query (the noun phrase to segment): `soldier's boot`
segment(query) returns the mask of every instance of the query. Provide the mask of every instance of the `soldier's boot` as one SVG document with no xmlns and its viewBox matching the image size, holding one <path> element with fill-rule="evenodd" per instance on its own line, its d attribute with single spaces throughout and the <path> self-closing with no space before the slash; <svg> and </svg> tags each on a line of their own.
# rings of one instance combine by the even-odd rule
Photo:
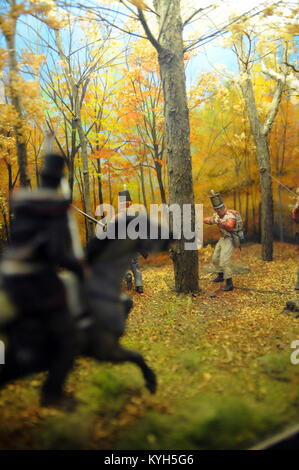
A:
<svg viewBox="0 0 299 470">
<path fill-rule="evenodd" d="M 295 290 L 299 290 L 299 270 L 298 268 L 297 280 L 296 287 L 295 285 Z"/>
<path fill-rule="evenodd" d="M 226 280 L 226 285 L 221 289 L 224 291 L 229 291 L 233 290 L 234 287 L 233 284 L 232 278 L 230 278 Z"/>
<path fill-rule="evenodd" d="M 132 279 L 132 275 L 129 273 L 127 273 L 125 277 L 127 288 L 129 290 L 131 290 L 133 286 Z"/>
<path fill-rule="evenodd" d="M 218 283 L 219 282 L 223 282 L 224 280 L 223 276 L 223 272 L 218 273 L 218 275 L 215 279 L 214 278 L 212 282 Z"/>
<path fill-rule="evenodd" d="M 135 277 L 135 288 L 137 293 L 143 293 L 143 288 L 142 275 L 140 270 L 138 269 L 136 269 L 134 273 Z"/>
</svg>

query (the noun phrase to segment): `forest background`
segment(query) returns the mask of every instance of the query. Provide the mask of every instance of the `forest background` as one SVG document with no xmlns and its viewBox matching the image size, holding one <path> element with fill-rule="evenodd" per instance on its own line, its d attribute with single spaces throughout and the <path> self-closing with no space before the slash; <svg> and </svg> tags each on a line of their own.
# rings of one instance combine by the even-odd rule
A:
<svg viewBox="0 0 299 470">
<path fill-rule="evenodd" d="M 145 37 L 141 27 L 130 13 L 135 6 L 150 9 L 144 2 L 116 2 L 93 2 L 85 9 L 78 2 L 63 3 L 50 0 L 37 2 L 1 0 L 0 67 L 0 95 L 1 99 L 0 130 L 0 221 L 1 239 L 5 244 L 9 239 L 10 216 L 9 192 L 22 185 L 16 145 L 26 148 L 26 182 L 33 188 L 40 185 L 39 174 L 45 150 L 44 137 L 49 130 L 55 131 L 55 149 L 64 155 L 74 204 L 94 217 L 96 209 L 101 203 L 117 204 L 117 193 L 126 184 L 135 202 L 143 204 L 148 208 L 151 203 L 166 203 L 168 199 L 167 164 L 163 110 L 163 95 L 156 51 Z M 211 214 L 209 192 L 212 188 L 222 194 L 228 207 L 238 209 L 242 215 L 247 239 L 260 240 L 260 201 L 259 176 L 255 146 L 240 85 L 242 75 L 237 72 L 237 54 L 233 47 L 236 34 L 243 34 L 250 51 L 250 68 L 257 109 L 261 122 L 265 122 L 275 91 L 275 76 L 281 69 L 283 43 L 288 47 L 288 74 L 292 79 L 296 71 L 296 8 L 292 2 L 255 2 L 250 11 L 233 11 L 234 2 L 225 2 L 228 10 L 224 19 L 222 1 L 211 5 L 202 1 L 200 9 L 193 1 L 193 8 L 182 12 L 186 15 L 185 64 L 190 122 L 190 135 L 195 203 L 204 203 L 204 215 Z M 298 84 L 295 78 L 285 82 L 278 111 L 269 135 L 269 145 L 272 175 L 295 193 L 298 183 L 298 130 L 296 126 Z M 290 210 L 295 198 L 273 180 L 274 216 L 274 236 L 281 241 L 293 241 L 295 229 L 290 217 Z M 224 59 L 230 52 L 229 69 L 223 64 L 211 64 L 212 68 L 201 67 L 204 46 L 209 61 L 210 40 L 223 49 Z M 83 241 L 87 237 L 88 227 L 86 219 L 79 215 L 78 220 Z M 216 240 L 217 230 L 210 229 L 204 235 L 205 243 Z M 8 37 L 14 39 L 15 57 L 11 58 Z"/>
<path fill-rule="evenodd" d="M 171 280 L 173 272 L 165 254 L 143 265 L 144 292 L 141 296 L 133 291 L 134 308 L 128 319 L 123 345 L 141 352 L 157 373 L 159 385 L 156 396 L 148 396 L 138 370 L 131 366 L 100 364 L 82 357 L 78 360 L 66 384 L 67 393 L 75 394 L 79 407 L 72 413 L 41 407 L 39 399 L 44 373 L 10 384 L 0 394 L 0 448 L 182 449 L 246 448 L 288 425 L 298 423 L 299 378 L 298 367 L 290 363 L 291 345 L 299 336 L 297 313 L 279 312 L 293 294 L 297 264 L 297 249 L 293 243 L 296 226 L 291 217 L 298 187 L 298 85 L 296 51 L 298 5 L 294 2 L 245 1 L 167 0 L 78 1 L 54 0 L 0 0 L 0 242 L 2 248 L 9 240 L 9 228 L 12 215 L 8 194 L 23 185 L 36 189 L 40 184 L 39 171 L 43 163 L 48 133 L 55 132 L 54 149 L 64 155 L 73 203 L 94 217 L 100 215 L 95 209 L 102 203 L 117 205 L 117 195 L 126 183 L 134 202 L 149 205 L 179 199 L 186 185 L 189 200 L 204 204 L 204 216 L 212 214 L 209 190 L 220 191 L 228 207 L 238 209 L 243 216 L 247 240 L 259 241 L 264 232 L 265 245 L 272 247 L 272 196 L 274 213 L 273 233 L 278 242 L 260 260 L 260 243 L 246 245 L 232 255 L 234 266 L 246 261 L 251 271 L 237 273 L 235 289 L 230 292 L 215 291 L 212 274 L 201 269 L 199 275 L 184 262 L 180 264 L 196 282 L 183 296 Z M 189 132 L 180 133 L 188 141 L 178 159 L 170 158 L 169 117 L 180 127 L 178 95 L 166 103 L 165 69 L 161 54 L 170 46 L 163 39 L 173 25 L 182 27 L 187 96 L 192 162 L 192 178 L 187 174 L 190 169 Z M 201 250 L 191 263 L 204 269 L 213 252 L 210 245 Z M 94 227 L 76 213 L 83 243 L 89 237 Z M 215 226 L 203 233 L 206 245 L 219 237 Z M 168 176 L 177 170 L 179 191 Z M 261 189 L 271 196 L 262 209 Z M 167 61 L 177 47 L 173 42 L 173 49 L 165 55 Z M 195 293 L 199 276 L 200 296 Z M 177 80 L 170 74 L 168 85 Z"/>
</svg>

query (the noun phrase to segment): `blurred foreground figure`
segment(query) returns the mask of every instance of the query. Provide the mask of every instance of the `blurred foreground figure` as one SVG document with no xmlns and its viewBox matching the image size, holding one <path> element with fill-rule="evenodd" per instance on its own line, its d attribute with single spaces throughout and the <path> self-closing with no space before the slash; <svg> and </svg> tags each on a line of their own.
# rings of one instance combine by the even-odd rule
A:
<svg viewBox="0 0 299 470">
<path fill-rule="evenodd" d="M 70 310 L 75 326 L 75 333 L 73 337 L 73 325 L 63 311 L 56 313 L 48 308 L 49 317 L 56 321 L 51 322 L 43 312 L 42 319 L 45 325 L 29 311 L 27 316 L 23 323 L 29 331 L 30 339 L 25 335 L 25 349 L 33 354 L 27 356 L 26 369 L 24 363 L 25 354 L 20 357 L 18 345 L 14 340 L 21 329 L 16 327 L 20 322 L 19 317 L 10 323 L 1 322 L 1 316 L 5 318 L 1 303 L 0 316 L 0 332 L 6 333 L 9 346 L 6 357 L 5 365 L 0 366 L 0 388 L 12 380 L 37 372 L 49 370 L 53 377 L 52 381 L 57 387 L 50 387 L 51 395 L 48 384 L 44 389 L 43 397 L 47 404 L 54 404 L 55 400 L 61 396 L 62 383 L 57 380 L 57 376 L 61 379 L 66 377 L 67 369 L 67 359 L 72 365 L 72 352 L 73 344 L 71 338 L 75 338 L 75 355 L 94 358 L 99 361 L 107 361 L 120 364 L 128 361 L 136 365 L 142 372 L 146 386 L 151 393 L 155 392 L 157 384 L 154 371 L 149 367 L 141 354 L 136 351 L 124 348 L 119 341 L 125 330 L 126 320 L 133 304 L 131 298 L 126 294 L 121 294 L 122 281 L 128 268 L 130 259 L 135 252 L 163 251 L 168 248 L 174 236 L 171 232 L 169 239 L 164 240 L 161 226 L 152 223 L 147 216 L 142 216 L 143 220 L 139 219 L 141 224 L 147 227 L 147 238 L 143 239 L 137 231 L 133 240 L 129 236 L 117 238 L 119 225 L 125 222 L 127 231 L 128 226 L 134 223 L 134 217 L 123 214 L 107 225 L 106 236 L 103 240 L 95 237 L 86 246 L 86 257 L 88 273 L 81 282 L 77 282 L 76 288 L 70 290 L 66 283 L 66 291 L 69 302 Z M 59 350 L 60 354 L 50 355 L 48 350 L 54 348 L 52 343 L 55 339 L 59 348 L 64 338 L 63 350 Z M 36 332 L 28 328 L 30 315 L 37 328 Z M 74 275 L 66 272 L 59 276 L 66 279 Z M 51 337 L 48 332 L 50 325 L 54 325 L 54 331 Z M 151 239 L 149 233 L 158 233 L 158 239 Z M 48 340 L 49 348 L 43 340 L 43 335 Z M 38 339 L 39 343 L 32 345 L 32 341 Z M 53 292 L 53 301 L 56 297 L 56 292 Z M 58 331 L 56 325 L 61 325 Z"/>
<path fill-rule="evenodd" d="M 230 267 L 230 259 L 234 248 L 240 246 L 240 240 L 243 236 L 242 227 L 242 221 L 240 216 L 237 211 L 231 210 L 227 210 L 220 194 L 215 194 L 212 189 L 210 197 L 213 207 L 217 212 L 212 216 L 204 219 L 204 223 L 211 225 L 213 224 L 217 224 L 220 232 L 220 238 L 215 248 L 212 260 L 214 267 L 218 271 L 218 275 L 212 282 L 222 282 L 226 279 L 226 284 L 223 288 L 224 291 L 229 291 L 233 290 L 232 273 Z"/>
<path fill-rule="evenodd" d="M 128 290 L 131 290 L 133 286 L 132 279 L 133 281 L 131 271 L 134 276 L 135 288 L 137 293 L 143 293 L 143 285 L 142 274 L 140 269 L 138 257 L 138 252 L 131 257 L 130 262 L 130 268 L 127 272 L 125 276 L 126 284 Z M 120 200 L 119 204 L 120 210 L 120 214 L 129 213 L 129 209 L 132 204 L 132 201 L 130 193 L 127 189 L 123 189 L 125 190 L 120 191 L 118 195 Z M 147 253 L 141 253 L 145 259 L 147 257 Z"/>
<path fill-rule="evenodd" d="M 297 223 L 299 223 L 299 196 L 296 203 L 296 204 L 293 210 L 292 216 L 294 221 Z M 297 278 L 297 282 L 295 288 L 295 290 L 299 290 L 299 267 L 298 269 Z M 299 234 L 297 231 L 296 238 L 298 244 L 299 238 Z"/>
<path fill-rule="evenodd" d="M 64 267 L 82 277 L 82 269 L 78 260 L 70 252 L 70 234 L 67 215 L 70 205 L 70 201 L 57 193 L 63 173 L 64 161 L 59 154 L 47 154 L 41 174 L 42 186 L 34 192 L 22 189 L 15 194 L 12 199 L 14 218 L 11 228 L 11 244 L 4 256 L 1 265 L 1 272 L 3 280 L 3 286 L 18 310 L 18 320 L 13 327 L 7 355 L 5 370 L 10 370 L 13 375 L 26 375 L 26 369 L 31 370 L 40 359 L 33 354 L 42 347 L 46 349 L 49 360 L 49 373 L 43 387 L 41 401 L 44 406 L 58 403 L 63 396 L 63 383 L 73 364 L 75 341 L 73 320 L 68 311 L 65 288 L 57 273 L 57 266 Z"/>
</svg>

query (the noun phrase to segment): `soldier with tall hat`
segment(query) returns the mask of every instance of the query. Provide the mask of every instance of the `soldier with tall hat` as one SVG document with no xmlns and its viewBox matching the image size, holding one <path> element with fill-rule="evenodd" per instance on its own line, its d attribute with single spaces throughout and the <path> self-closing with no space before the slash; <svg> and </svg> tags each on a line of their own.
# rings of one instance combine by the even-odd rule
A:
<svg viewBox="0 0 299 470">
<path fill-rule="evenodd" d="M 297 201 L 292 213 L 292 217 L 294 221 L 298 224 L 299 222 L 299 197 L 298 195 Z M 296 282 L 295 290 L 299 290 L 299 269 L 298 267 L 297 280 L 297 284 Z M 297 231 L 296 238 L 298 243 L 298 241 L 299 235 Z"/>
<path fill-rule="evenodd" d="M 237 224 L 237 212 L 233 210 L 228 210 L 225 206 L 221 196 L 218 192 L 216 195 L 212 189 L 210 198 L 213 206 L 216 212 L 210 217 L 204 219 L 204 223 L 211 225 L 217 224 L 220 232 L 220 238 L 216 245 L 212 259 L 213 264 L 218 273 L 217 277 L 212 282 L 221 282 L 226 281 L 226 284 L 223 288 L 224 291 L 229 291 L 233 290 L 232 272 L 230 266 L 230 259 L 234 249 L 238 242 L 238 235 L 236 234 Z"/>
<path fill-rule="evenodd" d="M 135 289 L 137 293 L 143 293 L 143 284 L 142 275 L 139 264 L 138 253 L 137 253 L 130 259 L 130 270 L 126 274 L 125 278 L 128 290 L 131 290 L 133 286 L 133 280 L 132 275 L 130 271 L 134 274 Z M 119 199 L 119 215 L 125 212 L 129 214 L 129 209 L 132 204 L 132 201 L 130 193 L 126 188 L 126 185 L 124 185 L 124 189 L 118 193 Z M 143 256 L 146 257 L 146 254 L 142 253 Z"/>
<path fill-rule="evenodd" d="M 63 384 L 73 364 L 75 342 L 74 325 L 68 310 L 64 286 L 57 273 L 57 267 L 61 266 L 76 273 L 79 278 L 83 276 L 82 264 L 74 255 L 70 247 L 71 236 L 68 219 L 68 213 L 71 201 L 57 192 L 63 175 L 64 161 L 62 155 L 51 153 L 45 156 L 45 163 L 41 172 L 42 185 L 35 191 L 21 189 L 12 196 L 12 203 L 14 218 L 11 227 L 11 244 L 2 259 L 1 270 L 3 285 L 18 310 L 18 327 L 15 332 L 15 342 L 20 349 L 19 359 L 16 366 L 26 369 L 26 365 L 35 360 L 33 351 L 38 351 L 41 343 L 48 349 L 51 362 L 48 376 L 43 386 L 41 400 L 43 405 L 55 405 L 63 399 Z"/>
</svg>

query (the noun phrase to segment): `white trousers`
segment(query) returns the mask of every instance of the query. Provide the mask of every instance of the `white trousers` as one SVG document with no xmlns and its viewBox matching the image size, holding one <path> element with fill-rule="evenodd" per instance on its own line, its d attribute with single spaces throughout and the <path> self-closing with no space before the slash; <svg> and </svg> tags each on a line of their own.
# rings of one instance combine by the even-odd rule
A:
<svg viewBox="0 0 299 470">
<path fill-rule="evenodd" d="M 230 266 L 230 259 L 234 248 L 233 243 L 231 238 L 227 238 L 221 237 L 217 243 L 213 254 L 212 261 L 215 268 L 218 273 L 223 272 L 224 279 L 228 279 L 232 277 L 232 274 Z"/>
</svg>

